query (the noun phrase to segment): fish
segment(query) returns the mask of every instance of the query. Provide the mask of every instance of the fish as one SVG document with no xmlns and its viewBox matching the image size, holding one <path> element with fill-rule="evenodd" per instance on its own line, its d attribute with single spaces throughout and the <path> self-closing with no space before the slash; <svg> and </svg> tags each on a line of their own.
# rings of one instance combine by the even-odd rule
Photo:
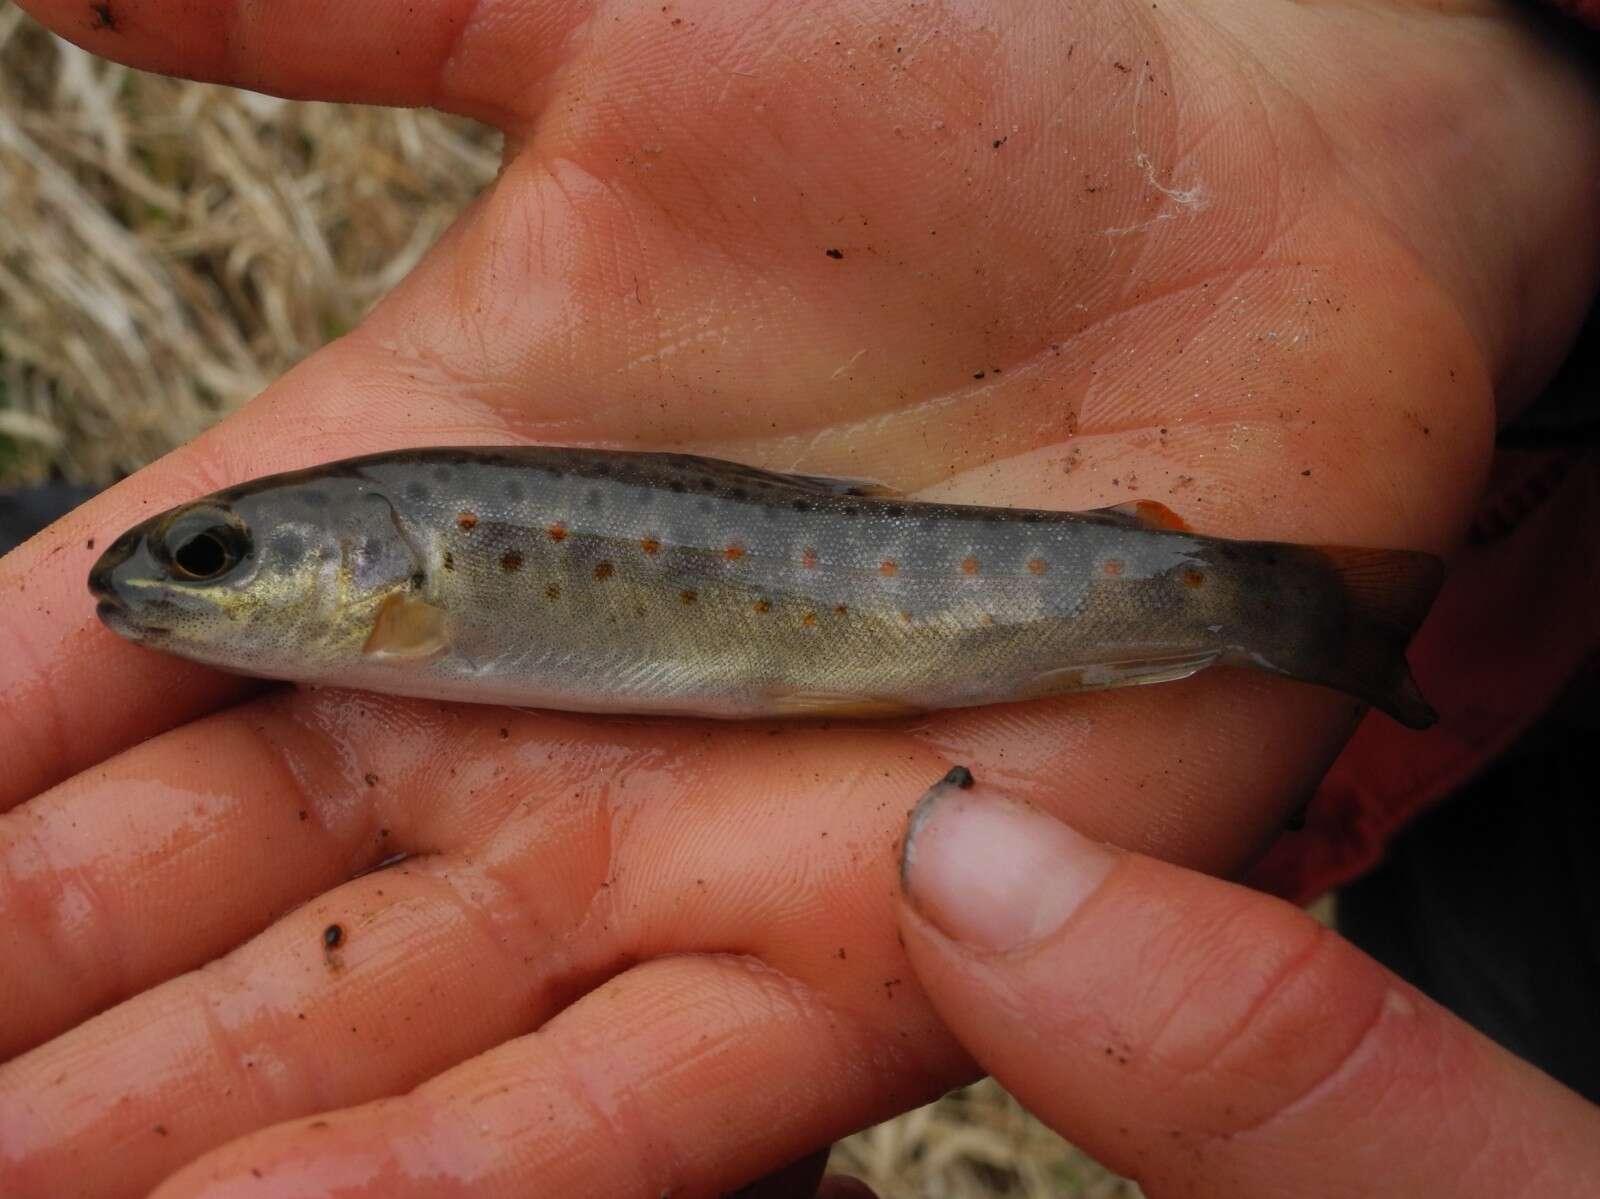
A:
<svg viewBox="0 0 1600 1199">
<path fill-rule="evenodd" d="M 1343 692 L 1415 729 L 1437 720 L 1405 663 L 1405 650 L 1443 582 L 1444 562 L 1427 552 L 1228 539 L 1199 533 L 1153 500 L 1077 513 L 916 501 L 874 482 L 788 474 L 687 454 L 527 446 L 415 448 L 359 457 L 251 481 L 165 511 L 120 534 L 95 562 L 87 582 L 105 626 L 141 645 L 244 675 L 442 700 L 581 712 L 722 718 L 884 718 L 1175 680 L 1215 667 L 1242 667 Z"/>
</svg>

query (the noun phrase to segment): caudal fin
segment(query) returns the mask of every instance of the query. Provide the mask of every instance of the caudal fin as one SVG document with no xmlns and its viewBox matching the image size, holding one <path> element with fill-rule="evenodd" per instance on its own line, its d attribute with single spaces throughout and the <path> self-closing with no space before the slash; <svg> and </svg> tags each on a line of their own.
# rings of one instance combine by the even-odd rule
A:
<svg viewBox="0 0 1600 1199">
<path fill-rule="evenodd" d="M 1321 681 L 1362 698 L 1409 728 L 1424 729 L 1436 722 L 1437 713 L 1422 695 L 1406 663 L 1405 650 L 1433 604 L 1445 576 L 1445 565 L 1439 558 L 1422 552 L 1334 547 L 1318 547 L 1342 587 L 1348 603 L 1347 638 L 1343 653 Z"/>
</svg>

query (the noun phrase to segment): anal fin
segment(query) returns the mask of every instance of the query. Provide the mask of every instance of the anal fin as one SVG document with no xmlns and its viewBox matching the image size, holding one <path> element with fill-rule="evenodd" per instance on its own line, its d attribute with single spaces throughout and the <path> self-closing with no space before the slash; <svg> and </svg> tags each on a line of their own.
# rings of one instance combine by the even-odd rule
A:
<svg viewBox="0 0 1600 1199">
<path fill-rule="evenodd" d="M 1018 698 L 1031 698 L 1175 681 L 1188 677 L 1218 662 L 1223 654 L 1218 650 L 1205 650 L 1196 653 L 1058 668 L 1038 674 L 1024 686 Z"/>
<path fill-rule="evenodd" d="M 874 719 L 892 719 L 922 714 L 925 709 L 899 701 L 868 696 L 823 692 L 800 692 L 777 693 L 768 698 L 767 707 L 775 714 L 786 718 L 811 716 L 869 720 Z"/>
</svg>

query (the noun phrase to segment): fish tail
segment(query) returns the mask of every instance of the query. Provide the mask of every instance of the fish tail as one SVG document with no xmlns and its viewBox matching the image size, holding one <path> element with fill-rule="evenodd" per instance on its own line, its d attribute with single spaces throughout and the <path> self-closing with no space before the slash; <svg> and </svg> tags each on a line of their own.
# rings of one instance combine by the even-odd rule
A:
<svg viewBox="0 0 1600 1199">
<path fill-rule="evenodd" d="M 1446 574 L 1443 560 L 1423 552 L 1324 546 L 1317 548 L 1341 586 L 1347 602 L 1344 643 L 1318 681 L 1360 697 L 1406 726 L 1423 730 L 1437 721 L 1437 711 L 1425 700 L 1405 660 L 1406 649 L 1431 607 Z"/>
</svg>

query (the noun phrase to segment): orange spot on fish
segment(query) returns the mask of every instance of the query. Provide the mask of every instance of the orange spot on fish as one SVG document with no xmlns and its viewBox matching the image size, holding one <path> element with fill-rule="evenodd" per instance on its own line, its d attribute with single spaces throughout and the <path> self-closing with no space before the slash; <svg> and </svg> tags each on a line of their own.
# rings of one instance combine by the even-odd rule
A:
<svg viewBox="0 0 1600 1199">
<path fill-rule="evenodd" d="M 565 539 L 567 535 L 567 530 L 564 525 L 558 523 L 548 526 L 546 532 L 551 540 L 558 543 Z"/>
<path fill-rule="evenodd" d="M 458 514 L 457 523 L 460 529 L 464 531 L 471 531 L 478 523 L 478 517 L 473 513 L 469 511 L 463 511 Z"/>
<path fill-rule="evenodd" d="M 694 590 L 690 589 L 686 589 L 680 592 L 680 596 L 681 602 L 687 605 L 696 603 L 699 594 Z"/>
<path fill-rule="evenodd" d="M 883 577 L 894 577 L 898 572 L 899 568 L 898 563 L 893 560 L 885 560 L 880 563 L 879 572 Z"/>
<path fill-rule="evenodd" d="M 1119 577 L 1124 571 L 1125 565 L 1121 560 L 1115 559 L 1107 559 L 1101 566 L 1102 573 L 1109 577 Z"/>
<path fill-rule="evenodd" d="M 847 605 L 841 603 L 835 606 L 834 611 L 835 615 L 840 616 L 846 615 L 848 611 Z"/>
<path fill-rule="evenodd" d="M 817 617 L 815 612 L 808 612 L 803 615 L 802 620 L 803 625 L 809 627 L 815 626 L 817 622 Z"/>
<path fill-rule="evenodd" d="M 974 556 L 968 556 L 961 561 L 961 569 L 964 575 L 976 575 L 979 571 L 979 560 Z"/>
<path fill-rule="evenodd" d="M 770 601 L 762 600 L 757 600 L 753 605 L 753 610 L 759 614 L 767 614 L 771 609 Z"/>
<path fill-rule="evenodd" d="M 985 626 L 992 626 L 994 623 L 994 619 L 992 615 L 987 613 L 983 613 L 980 618 L 980 623 Z"/>
<path fill-rule="evenodd" d="M 1187 586 L 1193 588 L 1199 588 L 1205 583 L 1205 575 L 1200 571 L 1192 568 L 1184 571 L 1181 576 L 1182 582 Z"/>
<path fill-rule="evenodd" d="M 640 540 L 640 548 L 646 555 L 653 556 L 659 553 L 662 544 L 656 539 L 652 537 L 645 537 Z"/>
<path fill-rule="evenodd" d="M 818 561 L 818 554 L 816 549 L 812 547 L 806 547 L 803 551 L 801 557 L 801 563 L 802 567 L 809 569 L 817 567 Z"/>
<path fill-rule="evenodd" d="M 1027 568 L 1030 573 L 1034 575 L 1043 575 L 1048 569 L 1048 563 L 1042 558 L 1035 557 L 1028 560 L 1027 564 Z"/>
<path fill-rule="evenodd" d="M 612 563 L 608 561 L 600 561 L 593 567 L 593 575 L 596 580 L 603 580 L 608 578 L 614 573 L 614 568 Z"/>
<path fill-rule="evenodd" d="M 735 544 L 729 544 L 725 549 L 723 553 L 725 558 L 730 562 L 737 561 L 745 555 L 745 551 L 742 546 Z"/>
<path fill-rule="evenodd" d="M 502 570 L 508 573 L 515 572 L 521 568 L 523 561 L 522 555 L 517 550 L 507 550 L 500 559 L 500 563 Z"/>
<path fill-rule="evenodd" d="M 913 620 L 913 614 L 909 611 L 902 610 L 899 614 L 903 623 L 910 624 Z"/>
</svg>

